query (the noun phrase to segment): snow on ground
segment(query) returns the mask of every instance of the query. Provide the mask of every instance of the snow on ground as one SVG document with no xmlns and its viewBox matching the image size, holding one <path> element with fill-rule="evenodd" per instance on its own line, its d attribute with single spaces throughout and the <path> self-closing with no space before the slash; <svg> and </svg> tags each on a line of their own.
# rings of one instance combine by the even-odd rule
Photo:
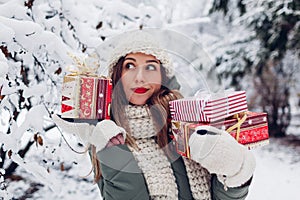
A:
<svg viewBox="0 0 300 200">
<path fill-rule="evenodd" d="M 277 200 L 287 199 L 292 200 L 299 199 L 299 195 L 297 191 L 299 190 L 300 180 L 300 141 L 298 137 L 297 147 L 293 142 L 285 138 L 283 142 L 279 139 L 271 139 L 269 145 L 252 150 L 256 156 L 257 166 L 254 177 L 247 200 L 270 200 L 268 199 Z M 286 143 L 292 143 L 288 147 Z"/>
<path fill-rule="evenodd" d="M 290 200 L 297 199 L 298 195 L 297 193 L 300 183 L 300 142 L 299 138 L 289 136 L 287 139 L 271 139 L 269 145 L 252 150 L 256 156 L 257 166 L 247 200 L 266 200 L 270 199 L 275 200 L 289 199 Z M 18 169 L 18 173 L 28 180 L 10 182 L 7 189 L 17 197 L 21 197 L 25 195 L 23 194 L 28 192 L 27 199 L 59 199 L 70 200 L 77 199 L 88 200 L 101 199 L 99 190 L 96 185 L 92 183 L 92 175 L 86 177 L 82 177 L 87 173 L 90 166 L 89 160 L 86 158 L 81 159 L 82 162 L 72 166 L 71 168 L 66 165 L 66 171 L 60 171 L 58 166 L 56 170 L 51 170 L 51 172 L 56 179 L 56 184 L 60 185 L 61 191 L 52 192 L 48 187 L 44 187 L 32 176 L 20 168 Z M 31 195 L 28 194 L 34 190 L 38 190 Z"/>
</svg>

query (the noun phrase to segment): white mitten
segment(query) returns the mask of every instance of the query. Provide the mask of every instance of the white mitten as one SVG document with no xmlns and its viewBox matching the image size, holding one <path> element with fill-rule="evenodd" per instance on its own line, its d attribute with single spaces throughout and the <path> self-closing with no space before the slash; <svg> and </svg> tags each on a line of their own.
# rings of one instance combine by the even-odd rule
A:
<svg viewBox="0 0 300 200">
<path fill-rule="evenodd" d="M 110 139 L 116 136 L 120 133 L 122 133 L 125 142 L 126 136 L 126 132 L 123 128 L 118 126 L 111 120 L 103 120 L 99 122 L 98 122 L 91 135 L 89 139 L 89 142 L 94 145 L 96 146 L 96 151 L 100 151 L 101 150 L 106 146 Z"/>
<path fill-rule="evenodd" d="M 191 136 L 189 140 L 191 159 L 199 163 L 204 167 L 211 173 L 217 174 L 218 179 L 226 186 L 231 187 L 236 187 L 240 186 L 248 181 L 252 177 L 255 167 L 255 159 L 252 153 L 244 146 L 240 144 L 227 132 L 216 128 L 211 126 L 198 126 L 195 131 Z"/>
<path fill-rule="evenodd" d="M 122 128 L 118 126 L 111 120 L 103 120 L 97 123 L 95 127 L 94 125 L 87 123 L 77 123 L 69 122 L 60 118 L 60 117 L 54 114 L 51 117 L 58 127 L 63 131 L 70 134 L 74 134 L 78 137 L 84 142 L 95 145 L 96 147 L 96 151 L 99 151 L 103 149 L 107 144 L 109 140 L 120 133 L 122 133 L 125 142 L 126 136 L 126 131 Z"/>
<path fill-rule="evenodd" d="M 77 123 L 69 122 L 60 118 L 60 117 L 55 114 L 51 115 L 52 119 L 61 130 L 65 132 L 70 134 L 74 134 L 82 140 L 82 141 L 87 142 L 95 126 L 87 123 Z"/>
</svg>

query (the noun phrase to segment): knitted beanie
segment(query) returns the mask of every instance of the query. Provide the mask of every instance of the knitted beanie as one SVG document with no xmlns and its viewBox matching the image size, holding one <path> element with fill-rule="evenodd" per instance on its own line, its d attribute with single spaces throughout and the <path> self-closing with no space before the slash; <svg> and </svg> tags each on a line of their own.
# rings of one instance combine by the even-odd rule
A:
<svg viewBox="0 0 300 200">
<path fill-rule="evenodd" d="M 172 63 L 170 58 L 166 50 L 160 47 L 159 42 L 158 44 L 158 39 L 155 39 L 154 36 L 145 30 L 135 30 L 137 31 L 133 31 L 125 33 L 124 32 L 124 37 L 122 37 L 122 41 L 120 41 L 113 51 L 108 63 L 109 73 L 110 77 L 112 75 L 113 69 L 113 68 L 117 63 L 120 58 L 125 56 L 130 53 L 143 53 L 149 55 L 155 56 L 162 64 L 166 71 L 166 73 L 167 77 L 171 78 L 173 75 Z"/>
</svg>

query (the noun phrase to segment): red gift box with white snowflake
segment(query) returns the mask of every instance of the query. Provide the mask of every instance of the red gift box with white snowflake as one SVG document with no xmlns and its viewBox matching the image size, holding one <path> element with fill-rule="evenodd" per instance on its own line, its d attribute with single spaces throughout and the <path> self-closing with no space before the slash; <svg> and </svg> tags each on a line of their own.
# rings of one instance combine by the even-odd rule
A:
<svg viewBox="0 0 300 200">
<path fill-rule="evenodd" d="M 206 125 L 212 126 L 226 131 L 240 143 L 246 146 L 250 149 L 268 144 L 269 142 L 268 126 L 266 113 L 260 113 L 248 111 L 246 112 L 240 113 L 219 121 L 210 123 L 204 122 L 188 122 L 178 121 L 172 120 L 172 131 L 174 139 L 176 146 L 177 152 L 182 155 L 189 158 L 190 156 L 189 144 L 188 143 L 190 135 L 194 132 L 197 126 Z"/>
<path fill-rule="evenodd" d="M 62 93 L 61 110 L 62 118 L 67 118 L 90 119 L 110 119 L 110 107 L 111 101 L 112 87 L 111 80 L 107 78 L 101 77 L 90 76 L 71 74 L 64 76 L 63 80 Z"/>
<path fill-rule="evenodd" d="M 178 121 L 203 122 L 211 122 L 220 120 L 238 113 L 243 112 L 248 110 L 247 104 L 246 95 L 245 91 L 225 91 L 221 93 L 200 93 L 194 97 L 188 97 L 181 99 L 170 101 L 169 104 L 171 114 L 171 118 Z"/>
</svg>

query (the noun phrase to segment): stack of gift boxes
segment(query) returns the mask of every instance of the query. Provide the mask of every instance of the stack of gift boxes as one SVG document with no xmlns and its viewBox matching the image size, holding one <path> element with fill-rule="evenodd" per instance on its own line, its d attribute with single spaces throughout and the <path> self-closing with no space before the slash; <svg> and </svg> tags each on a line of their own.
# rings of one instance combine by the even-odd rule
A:
<svg viewBox="0 0 300 200">
<path fill-rule="evenodd" d="M 64 76 L 63 81 L 62 88 L 61 111 L 61 118 L 86 119 L 96 119 L 101 120 L 110 118 L 110 109 L 112 90 L 112 84 L 110 79 L 105 77 L 96 75 L 95 72 L 96 68 L 92 68 L 91 66 L 86 66 L 85 62 L 80 62 L 79 59 L 75 58 L 77 65 L 78 70 L 70 74 Z"/>
<path fill-rule="evenodd" d="M 200 93 L 195 97 L 191 97 L 170 101 L 171 120 L 173 137 L 175 141 L 177 152 L 182 155 L 189 158 L 190 156 L 189 144 L 188 143 L 190 135 L 194 132 L 197 126 L 206 125 L 215 127 L 226 131 L 240 143 L 246 146 L 250 149 L 267 144 L 268 144 L 269 140 L 267 118 L 267 114 L 265 113 L 252 112 L 248 110 L 245 91 L 225 91 L 222 93 L 214 94 Z"/>
</svg>

